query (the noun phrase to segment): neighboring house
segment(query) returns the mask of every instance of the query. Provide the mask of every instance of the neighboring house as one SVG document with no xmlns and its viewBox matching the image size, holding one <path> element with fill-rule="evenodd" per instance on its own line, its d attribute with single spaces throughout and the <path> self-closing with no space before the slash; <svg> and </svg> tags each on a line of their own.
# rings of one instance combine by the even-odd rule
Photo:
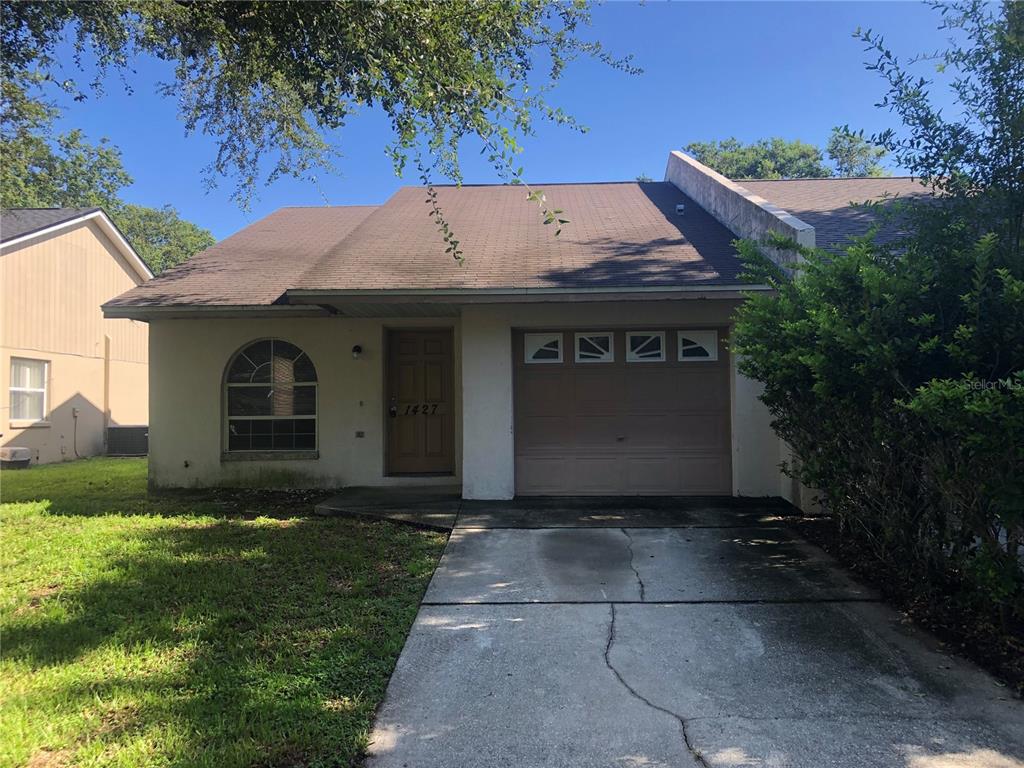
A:
<svg viewBox="0 0 1024 768">
<path fill-rule="evenodd" d="M 0 335 L 0 384 L 4 392 L 3 420 L 0 424 L 0 446 L 28 448 L 33 463 L 46 463 L 103 453 L 107 424 L 146 424 L 148 417 L 148 327 L 142 322 L 104 319 L 101 304 L 153 277 L 150 271 L 101 208 L 70 209 L 13 209 L 0 212 L 0 294 L 3 302 Z"/>
<path fill-rule="evenodd" d="M 464 265 L 454 263 L 425 208 L 422 188 L 403 188 L 380 207 L 282 208 L 177 268 L 105 304 L 106 316 L 150 321 L 151 347 L 150 479 L 158 487 L 266 481 L 319 486 L 460 484 L 466 499 L 499 499 L 528 494 L 710 494 L 793 497 L 793 485 L 778 472 L 787 452 L 773 432 L 756 383 L 739 374 L 727 344 L 732 314 L 752 285 L 742 283 L 733 240 L 775 230 L 812 245 L 817 225 L 829 232 L 825 245 L 868 230 L 869 216 L 848 214 L 849 201 L 922 191 L 912 179 L 886 179 L 756 182 L 757 196 L 680 153 L 671 154 L 665 183 L 543 184 L 544 193 L 571 221 L 557 238 L 519 186 L 439 187 L 439 203 L 466 253 Z"/>
</svg>

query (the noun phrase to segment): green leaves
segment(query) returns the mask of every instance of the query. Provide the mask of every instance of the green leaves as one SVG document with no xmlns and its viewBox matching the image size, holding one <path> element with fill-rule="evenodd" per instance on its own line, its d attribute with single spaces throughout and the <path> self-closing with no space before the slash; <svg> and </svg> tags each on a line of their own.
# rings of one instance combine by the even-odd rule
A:
<svg viewBox="0 0 1024 768">
<path fill-rule="evenodd" d="M 159 208 L 152 208 L 130 204 L 124 204 L 113 212 L 115 222 L 153 272 L 158 274 L 185 261 L 193 255 L 214 245 L 216 240 L 209 231 L 181 218 L 176 209 L 169 205 Z"/>
<path fill-rule="evenodd" d="M 822 150 L 815 146 L 798 140 L 791 141 L 776 137 L 744 144 L 733 138 L 715 142 L 692 142 L 684 149 L 703 163 L 731 179 L 757 178 L 763 179 L 818 178 L 836 175 L 844 177 L 887 175 L 880 161 L 887 155 L 886 149 L 865 138 L 862 132 L 854 132 L 847 126 L 833 128 L 825 151 L 835 167 L 827 165 Z"/>
<path fill-rule="evenodd" d="M 836 175 L 843 177 L 875 177 L 888 175 L 881 163 L 882 159 L 888 154 L 886 149 L 873 143 L 864 137 L 863 131 L 854 132 L 847 125 L 833 128 L 826 147 L 827 156 L 834 163 Z"/>
<path fill-rule="evenodd" d="M 247 206 L 259 185 L 285 175 L 309 179 L 317 169 L 333 170 L 339 155 L 340 129 L 361 105 L 379 107 L 388 117 L 395 135 L 385 150 L 399 174 L 414 156 L 431 172 L 460 182 L 459 148 L 465 138 L 477 137 L 500 172 L 521 180 L 524 170 L 510 161 L 519 151 L 518 138 L 532 133 L 534 117 L 583 131 L 571 116 L 544 98 L 572 59 L 590 57 L 626 73 L 638 72 L 628 57 L 618 58 L 579 35 L 590 19 L 586 2 L 552 3 L 542 0 L 503 2 L 396 0 L 389 2 L 241 2 L 157 3 L 129 0 L 53 0 L 49 2 L 5 2 L 0 52 L 3 78 L 23 82 L 35 68 L 49 74 L 62 39 L 99 58 L 100 77 L 92 88 L 80 89 L 72 82 L 67 88 L 83 95 L 97 88 L 108 71 L 126 71 L 139 51 L 175 64 L 175 78 L 162 91 L 176 102 L 187 129 L 215 136 L 218 150 L 208 169 L 208 182 L 230 177 L 238 203 Z M 550 62 L 545 79 L 534 72 L 537 60 Z"/>
<path fill-rule="evenodd" d="M 832 171 L 825 163 L 820 149 L 798 140 L 790 141 L 777 137 L 744 144 L 733 138 L 715 142 L 694 142 L 686 145 L 685 150 L 697 159 L 730 179 L 757 178 L 771 179 L 821 177 L 832 176 Z"/>
<path fill-rule="evenodd" d="M 157 274 L 215 243 L 210 232 L 180 218 L 176 210 L 169 206 L 159 209 L 123 203 L 119 191 L 133 181 L 122 163 L 120 151 L 103 139 L 96 145 L 90 144 L 79 129 L 55 136 L 52 124 L 58 113 L 56 109 L 30 96 L 15 81 L 3 80 L 3 111 L 0 120 L 4 161 L 0 166 L 0 185 L 3 207 L 102 207 L 118 226 L 153 272 Z"/>
<path fill-rule="evenodd" d="M 526 200 L 537 204 L 541 211 L 544 225 L 548 226 L 553 224 L 557 225 L 554 232 L 555 236 L 560 236 L 562 225 L 570 223 L 570 220 L 560 217 L 565 212 L 561 209 L 548 207 L 546 197 L 542 190 L 532 190 L 527 195 Z"/>
<path fill-rule="evenodd" d="M 901 577 L 914 595 L 954 603 L 963 623 L 1009 627 L 1024 619 L 1024 253 L 1024 165 L 1024 4 L 1008 2 L 998 6 L 968 0 L 935 6 L 950 34 L 950 47 L 931 57 L 898 58 L 872 30 L 857 34 L 878 57 L 869 67 L 884 79 L 889 91 L 880 105 L 896 114 L 904 125 L 866 139 L 843 128 L 834 134 L 829 153 L 841 168 L 868 171 L 878 145 L 940 193 L 934 201 L 891 206 L 907 236 L 885 247 L 866 238 L 835 255 L 806 254 L 807 262 L 795 280 L 770 282 L 777 294 L 754 296 L 740 309 L 732 339 L 744 372 L 765 383 L 764 396 L 779 434 L 794 449 L 801 481 L 820 490 L 853 539 L 883 566 Z M 958 105 L 946 115 L 931 100 L 932 83 L 913 70 L 936 59 Z"/>
</svg>

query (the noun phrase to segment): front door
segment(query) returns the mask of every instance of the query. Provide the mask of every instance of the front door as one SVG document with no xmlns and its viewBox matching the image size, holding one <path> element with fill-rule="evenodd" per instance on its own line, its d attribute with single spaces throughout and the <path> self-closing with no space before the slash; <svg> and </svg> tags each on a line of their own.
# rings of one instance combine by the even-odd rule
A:
<svg viewBox="0 0 1024 768">
<path fill-rule="evenodd" d="M 446 474 L 454 472 L 453 428 L 452 335 L 450 330 L 391 330 L 388 334 L 388 357 L 386 401 L 387 441 L 387 474 Z"/>
</svg>

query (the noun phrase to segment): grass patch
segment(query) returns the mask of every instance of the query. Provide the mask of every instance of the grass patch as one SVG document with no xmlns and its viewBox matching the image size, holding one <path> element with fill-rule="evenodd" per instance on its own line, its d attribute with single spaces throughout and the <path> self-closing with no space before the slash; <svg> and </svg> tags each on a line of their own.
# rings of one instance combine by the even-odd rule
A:
<svg viewBox="0 0 1024 768">
<path fill-rule="evenodd" d="M 3 545 L 0 554 L 0 765 L 81 766 L 349 766 L 361 760 L 374 713 L 445 540 L 442 535 L 389 524 L 310 516 L 311 506 L 297 494 L 227 492 L 147 497 L 145 460 L 97 459 L 3 473 L 0 488 Z"/>
</svg>

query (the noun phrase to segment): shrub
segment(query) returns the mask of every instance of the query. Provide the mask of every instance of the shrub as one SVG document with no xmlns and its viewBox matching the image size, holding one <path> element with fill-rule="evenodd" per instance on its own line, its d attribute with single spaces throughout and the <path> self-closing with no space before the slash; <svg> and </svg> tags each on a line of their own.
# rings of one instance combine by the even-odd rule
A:
<svg viewBox="0 0 1024 768">
<path fill-rule="evenodd" d="M 847 536 L 912 590 L 963 610 L 960 616 L 1001 620 L 1003 629 L 1024 624 L 1024 327 L 1024 3 L 987 4 L 979 0 L 932 3 L 949 35 L 949 49 L 901 60 L 872 30 L 856 34 L 878 58 L 868 66 L 884 80 L 888 91 L 879 105 L 898 115 L 902 125 L 871 138 L 936 193 L 925 201 L 877 204 L 875 213 L 907 235 L 884 245 L 868 236 L 837 253 L 807 252 L 792 278 L 766 259 L 753 242 L 739 244 L 751 277 L 776 289 L 772 295 L 753 295 L 739 311 L 733 339 L 743 373 L 765 383 L 764 396 L 779 435 L 790 444 L 797 462 L 786 470 L 820 492 Z M 958 110 L 944 110 L 932 102 L 933 77 L 949 88 Z"/>
<path fill-rule="evenodd" d="M 738 313 L 733 339 L 743 373 L 765 384 L 763 398 L 773 417 L 776 431 L 792 447 L 797 463 L 785 469 L 819 493 L 846 533 L 920 590 L 964 599 L 1002 621 L 1024 620 L 1024 561 L 1021 556 L 1024 467 L 1024 282 L 1019 248 L 1003 247 L 991 232 L 978 237 L 957 204 L 894 205 L 911 235 L 887 246 L 865 237 L 838 254 L 807 250 L 794 278 L 779 270 L 751 241 L 739 244 L 751 278 L 775 288 L 773 294 L 753 294 Z"/>
</svg>

